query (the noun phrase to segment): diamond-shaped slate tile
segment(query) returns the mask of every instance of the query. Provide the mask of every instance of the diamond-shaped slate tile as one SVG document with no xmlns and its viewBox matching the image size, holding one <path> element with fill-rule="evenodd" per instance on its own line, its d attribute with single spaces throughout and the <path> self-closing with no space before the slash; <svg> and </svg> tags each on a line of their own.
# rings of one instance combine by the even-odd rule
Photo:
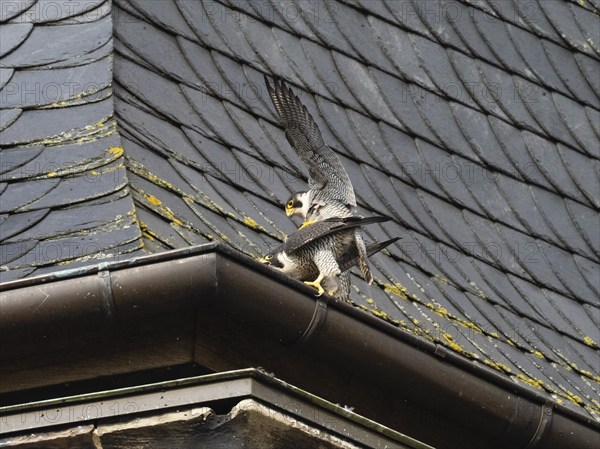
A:
<svg viewBox="0 0 600 449">
<path fill-rule="evenodd" d="M 506 121 L 510 121 L 508 117 L 502 109 L 496 98 L 497 89 L 495 85 L 488 86 L 480 74 L 476 60 L 452 49 L 448 49 L 447 52 L 451 64 L 464 87 L 464 92 L 469 94 L 477 105 L 478 109 L 490 114 L 494 115 Z M 462 99 L 462 94 L 458 100 Z M 469 106 L 476 107 L 474 104 Z"/>
<path fill-rule="evenodd" d="M 600 99 L 591 87 L 581 71 L 573 54 L 565 48 L 548 41 L 541 40 L 540 42 L 544 48 L 546 55 L 557 74 L 561 80 L 578 100 L 597 109 L 600 108 Z"/>
<path fill-rule="evenodd" d="M 560 37 L 553 26 L 546 17 L 543 10 L 540 6 L 538 1 L 532 2 L 522 2 L 518 0 L 513 0 L 506 2 L 509 8 L 514 7 L 514 11 L 512 13 L 512 17 L 519 17 L 522 21 L 528 25 L 532 32 L 539 36 L 544 37 L 556 43 L 563 45 L 564 41 Z"/>
<path fill-rule="evenodd" d="M 475 13 L 484 14 L 475 9 L 461 4 L 461 2 L 453 2 L 451 5 L 452 10 L 451 17 L 455 16 L 461 20 L 448 20 L 449 25 L 452 26 L 456 34 L 460 36 L 465 46 L 469 48 L 471 53 L 477 57 L 482 59 L 495 65 L 501 65 L 501 64 L 484 40 L 476 27 L 472 18 Z M 493 16 L 489 16 L 491 21 L 495 20 Z M 444 0 L 444 4 L 447 4 L 446 0 Z"/>
<path fill-rule="evenodd" d="M 151 21 L 159 25 L 170 32 L 178 34 L 190 39 L 196 38 L 196 36 L 177 6 L 175 1 L 171 0 L 167 0 L 157 1 L 150 3 L 138 0 L 130 0 L 129 3 Z M 123 2 L 119 2 L 120 6 Z"/>
<path fill-rule="evenodd" d="M 516 128 L 503 121 L 490 117 L 489 122 L 496 137 L 506 155 L 510 160 L 515 168 L 511 173 L 515 178 L 524 180 L 530 183 L 544 187 L 553 191 L 553 186 L 546 178 L 544 174 L 537 165 L 527 149 L 523 136 L 523 133 Z"/>
<path fill-rule="evenodd" d="M 588 53 L 595 54 L 587 43 L 576 21 L 572 11 L 567 2 L 546 2 L 542 1 L 538 3 L 545 15 L 552 24 L 564 41 L 570 46 L 576 49 Z"/>
<path fill-rule="evenodd" d="M 506 24 L 506 28 L 513 43 L 516 49 L 521 55 L 525 64 L 533 73 L 540 82 L 546 86 L 559 91 L 566 95 L 570 94 L 560 79 L 551 65 L 538 38 L 532 34 L 519 27 Z M 524 76 L 528 77 L 525 72 Z"/>
<path fill-rule="evenodd" d="M 561 158 L 557 146 L 546 140 L 534 134 L 527 132 L 522 132 L 523 139 L 535 163 L 543 172 L 545 176 L 552 184 L 555 190 L 564 193 L 572 198 L 585 203 L 590 203 L 583 194 L 582 194 L 566 169 L 564 161 Z"/>
<path fill-rule="evenodd" d="M 596 157 L 600 148 L 600 140 L 594 131 L 585 110 L 576 102 L 564 96 L 557 94 L 552 94 L 553 99 L 561 118 L 565 124 L 571 135 L 577 142 L 580 148 L 586 152 L 590 156 Z"/>
<path fill-rule="evenodd" d="M 593 250 L 596 257 L 600 257 L 600 239 L 597 238 L 599 234 L 598 225 L 598 216 L 593 209 L 568 199 L 565 200 L 565 205 L 577 229 L 583 238 Z"/>
</svg>

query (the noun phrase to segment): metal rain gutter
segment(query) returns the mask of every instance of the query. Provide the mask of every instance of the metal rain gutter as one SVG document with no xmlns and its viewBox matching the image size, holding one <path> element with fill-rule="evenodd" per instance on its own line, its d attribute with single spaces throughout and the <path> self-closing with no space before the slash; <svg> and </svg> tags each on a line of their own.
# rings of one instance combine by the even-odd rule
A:
<svg viewBox="0 0 600 449">
<path fill-rule="evenodd" d="M 13 391 L 158 366 L 195 362 L 219 371 L 261 366 L 287 381 L 331 401 L 353 405 L 359 413 L 396 430 L 438 447 L 595 448 L 600 436 L 600 424 L 583 414 L 550 400 L 546 394 L 513 382 L 504 376 L 341 302 L 316 301 L 309 287 L 288 278 L 224 246 L 211 244 L 144 257 L 0 284 L 0 391 Z"/>
</svg>

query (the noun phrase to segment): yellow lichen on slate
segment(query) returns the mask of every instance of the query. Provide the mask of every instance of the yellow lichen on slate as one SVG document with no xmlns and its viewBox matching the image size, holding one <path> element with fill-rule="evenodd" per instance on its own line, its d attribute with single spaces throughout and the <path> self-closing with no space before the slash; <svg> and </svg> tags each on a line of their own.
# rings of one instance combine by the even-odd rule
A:
<svg viewBox="0 0 600 449">
<path fill-rule="evenodd" d="M 156 240 L 156 234 L 152 231 L 149 228 L 145 223 L 138 221 L 140 228 L 144 237 L 149 239 L 150 240 Z"/>
<path fill-rule="evenodd" d="M 384 291 L 391 293 L 405 300 L 408 300 L 406 287 L 399 283 L 394 284 L 396 285 L 387 284 L 383 284 L 384 288 Z"/>
<path fill-rule="evenodd" d="M 584 339 L 584 343 L 589 346 L 593 348 L 599 347 L 598 346 L 598 345 L 591 337 L 587 336 L 585 336 Z"/>
<path fill-rule="evenodd" d="M 127 157 L 128 170 L 140 176 L 154 184 L 158 186 L 167 189 L 182 196 L 186 194 L 180 190 L 167 181 L 159 177 L 145 168 L 143 165 Z"/>
<path fill-rule="evenodd" d="M 157 211 L 159 213 L 170 221 L 178 225 L 182 226 L 184 225 L 182 221 L 175 217 L 174 213 L 167 207 L 162 204 L 162 201 L 154 196 L 141 191 L 145 199 L 151 204 L 157 207 Z"/>
<path fill-rule="evenodd" d="M 446 285 L 449 283 L 448 280 L 440 275 L 436 274 L 433 275 L 433 280 L 435 280 L 443 284 L 447 284 Z"/>
<path fill-rule="evenodd" d="M 377 307 L 372 299 L 367 299 L 368 303 L 374 306 L 374 308 L 368 308 L 364 306 L 359 306 L 364 309 L 368 311 L 375 316 L 384 320 L 396 326 L 400 326 L 400 321 L 397 320 L 389 316 L 387 312 L 383 311 Z"/>
<path fill-rule="evenodd" d="M 501 363 L 495 362 L 489 359 L 486 359 L 482 361 L 484 364 L 504 373 L 511 374 L 512 370 L 507 366 Z"/>
<path fill-rule="evenodd" d="M 118 157 L 122 156 L 124 151 L 121 145 L 116 147 L 111 147 L 108 149 L 109 153 L 110 153 Z"/>
<path fill-rule="evenodd" d="M 452 314 L 445 308 L 438 304 L 431 303 L 427 303 L 426 307 L 432 310 L 439 316 L 446 319 L 457 323 L 466 328 L 471 329 L 479 333 L 484 333 L 480 327 L 473 323 L 462 319 L 457 317 Z"/>
<path fill-rule="evenodd" d="M 37 141 L 30 143 L 38 145 L 41 144 L 48 147 L 66 144 L 80 144 L 95 141 L 101 138 L 107 137 L 116 133 L 116 121 L 110 116 L 109 116 L 96 123 L 87 125 L 81 128 L 74 128 L 55 135 L 46 137 Z"/>
<path fill-rule="evenodd" d="M 144 194 L 148 201 L 152 204 L 158 206 L 162 204 L 162 203 L 159 199 L 152 195 L 146 194 Z"/>
<path fill-rule="evenodd" d="M 455 341 L 453 336 L 449 333 L 445 333 L 442 335 L 446 345 L 456 352 L 464 355 L 470 358 L 477 358 L 474 354 L 468 351 L 463 348 Z"/>
<path fill-rule="evenodd" d="M 540 351 L 536 350 L 532 350 L 532 354 L 541 359 L 543 359 L 545 358 L 543 354 Z"/>
<path fill-rule="evenodd" d="M 584 403 L 583 399 L 579 396 L 568 390 L 567 389 L 566 393 L 569 400 L 577 405 L 582 406 L 584 405 Z"/>
<path fill-rule="evenodd" d="M 436 314 L 442 317 L 447 318 L 451 318 L 451 316 L 449 312 L 448 312 L 446 308 L 439 306 L 434 309 L 434 310 Z"/>
<path fill-rule="evenodd" d="M 244 222 L 245 225 L 249 227 L 254 229 L 258 229 L 259 227 L 256 221 L 249 217 L 245 217 Z"/>
<path fill-rule="evenodd" d="M 520 373 L 519 373 L 515 376 L 522 381 L 538 389 L 544 389 L 544 382 L 542 381 L 527 377 L 524 375 Z"/>
</svg>

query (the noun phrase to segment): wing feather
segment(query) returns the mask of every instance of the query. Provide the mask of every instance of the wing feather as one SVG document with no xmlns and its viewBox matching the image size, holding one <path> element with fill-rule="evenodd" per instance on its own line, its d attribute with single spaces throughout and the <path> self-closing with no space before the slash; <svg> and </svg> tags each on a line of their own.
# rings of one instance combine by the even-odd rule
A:
<svg viewBox="0 0 600 449">
<path fill-rule="evenodd" d="M 324 237 L 333 233 L 373 223 L 388 221 L 389 217 L 380 216 L 366 217 L 355 216 L 343 218 L 332 218 L 320 221 L 305 227 L 297 230 L 288 236 L 286 240 L 282 245 L 282 250 L 289 254 L 300 249 L 310 243 L 320 238 Z"/>
<path fill-rule="evenodd" d="M 310 113 L 300 100 L 282 80 L 274 78 L 272 86 L 265 75 L 265 81 L 269 95 L 284 128 L 286 137 L 290 144 L 295 150 L 308 169 L 309 175 L 308 185 L 312 189 L 319 189 L 324 197 L 339 200 L 350 206 L 357 206 L 353 187 L 349 177 L 338 156 L 325 143 L 319 128 Z"/>
</svg>

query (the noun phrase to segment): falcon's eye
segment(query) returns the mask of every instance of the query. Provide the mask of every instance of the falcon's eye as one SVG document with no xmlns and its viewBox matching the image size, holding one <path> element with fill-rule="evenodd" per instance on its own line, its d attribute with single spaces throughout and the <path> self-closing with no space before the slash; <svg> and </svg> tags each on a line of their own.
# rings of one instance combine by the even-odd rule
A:
<svg viewBox="0 0 600 449">
<path fill-rule="evenodd" d="M 288 208 L 292 208 L 294 206 L 294 202 L 295 201 L 292 200 L 288 201 L 288 202 L 286 206 Z"/>
<path fill-rule="evenodd" d="M 272 255 L 268 254 L 270 255 L 266 255 L 265 258 L 265 260 L 270 260 L 272 259 Z"/>
</svg>

